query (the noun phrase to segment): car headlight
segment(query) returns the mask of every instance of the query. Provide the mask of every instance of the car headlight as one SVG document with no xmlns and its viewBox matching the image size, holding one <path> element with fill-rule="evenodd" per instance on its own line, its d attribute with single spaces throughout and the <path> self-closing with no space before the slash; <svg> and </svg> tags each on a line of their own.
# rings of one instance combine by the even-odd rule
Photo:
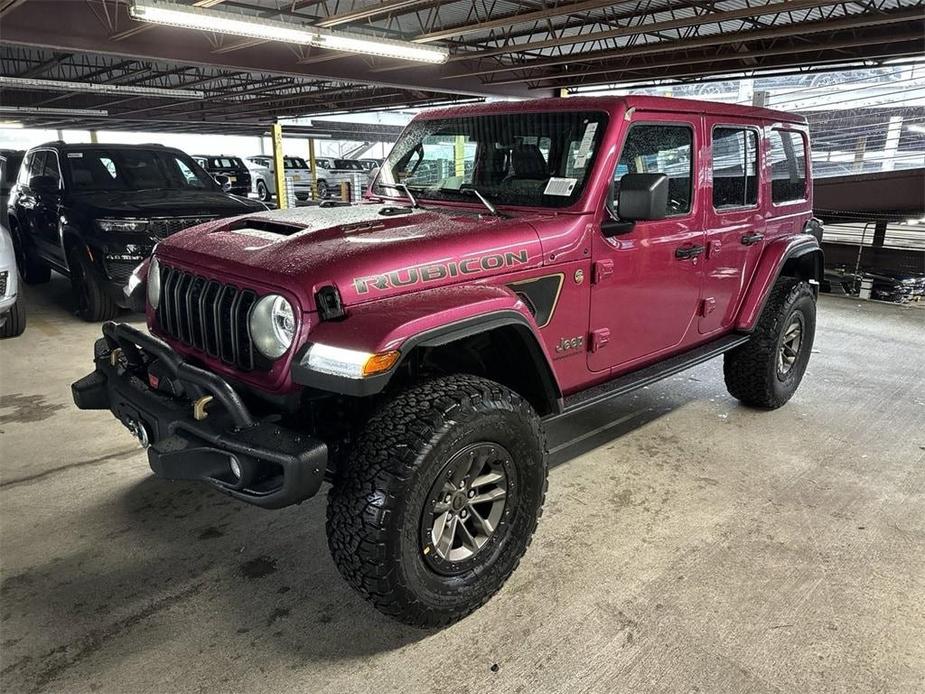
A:
<svg viewBox="0 0 925 694">
<path fill-rule="evenodd" d="M 101 231 L 108 232 L 143 232 L 147 230 L 149 222 L 147 219 L 99 219 L 95 221 L 97 226 Z"/>
<path fill-rule="evenodd" d="M 283 355 L 291 346 L 295 336 L 295 315 L 290 302 L 280 295 L 271 294 L 263 297 L 255 304 L 250 317 L 249 325 L 251 336 L 255 346 L 261 354 L 271 359 L 276 359 Z"/>
<path fill-rule="evenodd" d="M 354 379 L 359 379 L 375 375 L 388 370 L 397 362 L 400 355 L 399 351 L 395 350 L 379 353 L 371 353 L 343 348 L 315 342 L 310 348 L 306 355 L 302 358 L 302 364 L 314 371 Z"/>
<path fill-rule="evenodd" d="M 152 255 L 148 266 L 147 281 L 147 297 L 149 305 L 156 310 L 158 306 L 161 295 L 161 278 L 159 264 L 156 258 Z"/>
</svg>

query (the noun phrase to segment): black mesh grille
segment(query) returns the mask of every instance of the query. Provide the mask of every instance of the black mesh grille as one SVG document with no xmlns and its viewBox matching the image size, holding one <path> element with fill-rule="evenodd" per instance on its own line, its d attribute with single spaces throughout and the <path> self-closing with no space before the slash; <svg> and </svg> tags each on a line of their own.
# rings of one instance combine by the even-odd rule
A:
<svg viewBox="0 0 925 694">
<path fill-rule="evenodd" d="M 119 261 L 107 260 L 105 263 L 106 273 L 110 279 L 123 283 L 127 283 L 138 264 L 138 261 Z"/>
<path fill-rule="evenodd" d="M 248 328 L 250 313 L 258 298 L 255 292 L 201 277 L 172 267 L 160 265 L 162 292 L 156 315 L 158 324 L 163 332 L 187 345 L 245 371 L 264 367 L 254 349 Z"/>
<path fill-rule="evenodd" d="M 150 220 L 149 232 L 160 238 L 164 238 L 182 230 L 214 219 L 214 217 L 179 217 L 175 218 L 155 218 Z"/>
<path fill-rule="evenodd" d="M 5 296 L 7 290 L 8 276 L 8 271 L 0 272 L 0 297 Z"/>
</svg>

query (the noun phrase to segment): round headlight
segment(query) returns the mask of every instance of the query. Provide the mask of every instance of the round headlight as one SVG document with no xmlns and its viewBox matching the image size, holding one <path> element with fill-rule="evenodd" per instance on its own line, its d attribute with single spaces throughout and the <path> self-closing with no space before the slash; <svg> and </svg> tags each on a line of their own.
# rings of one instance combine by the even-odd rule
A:
<svg viewBox="0 0 925 694">
<path fill-rule="evenodd" d="M 278 358 L 284 354 L 292 344 L 295 336 L 295 318 L 292 306 L 283 296 L 271 294 L 261 298 L 255 305 L 251 313 L 249 325 L 250 331 L 255 347 L 265 356 L 272 359 Z"/>
<path fill-rule="evenodd" d="M 159 264 L 156 258 L 152 255 L 149 263 L 146 284 L 147 282 L 147 296 L 148 302 L 152 308 L 157 310 L 161 294 L 161 281 Z"/>
</svg>

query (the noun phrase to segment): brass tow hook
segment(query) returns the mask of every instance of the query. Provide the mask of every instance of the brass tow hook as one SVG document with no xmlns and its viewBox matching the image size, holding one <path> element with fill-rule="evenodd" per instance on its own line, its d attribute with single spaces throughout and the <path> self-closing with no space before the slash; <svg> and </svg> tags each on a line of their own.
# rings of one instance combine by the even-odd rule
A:
<svg viewBox="0 0 925 694">
<path fill-rule="evenodd" d="M 115 367 L 122 355 L 122 349 L 117 347 L 113 349 L 110 353 L 110 362 L 111 366 Z"/>
<path fill-rule="evenodd" d="M 209 395 L 203 395 L 194 402 L 193 409 L 193 416 L 196 421 L 202 421 L 207 418 L 208 414 L 205 409 L 213 399 L 213 396 Z"/>
</svg>

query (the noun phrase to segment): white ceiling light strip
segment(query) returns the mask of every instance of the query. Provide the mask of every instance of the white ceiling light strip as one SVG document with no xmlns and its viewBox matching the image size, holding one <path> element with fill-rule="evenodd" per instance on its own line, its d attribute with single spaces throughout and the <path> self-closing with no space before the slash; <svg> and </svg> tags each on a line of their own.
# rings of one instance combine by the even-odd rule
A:
<svg viewBox="0 0 925 694">
<path fill-rule="evenodd" d="M 19 106 L 6 106 L 0 105 L 0 113 L 9 113 L 25 115 L 75 116 L 82 116 L 105 117 L 109 115 L 108 110 L 98 109 L 82 109 L 60 108 L 31 107 Z"/>
<path fill-rule="evenodd" d="M 0 87 L 12 89 L 91 93 L 110 95 L 129 95 L 146 96 L 162 98 L 198 99 L 205 99 L 204 92 L 196 90 L 160 88 L 125 85 L 38 79 L 0 76 Z"/>
<path fill-rule="evenodd" d="M 273 41 L 306 45 L 334 50 L 428 63 L 445 63 L 448 58 L 448 50 L 439 47 L 418 45 L 408 42 L 368 37 L 361 34 L 331 31 L 307 25 L 298 25 L 239 14 L 182 5 L 160 0 L 134 0 L 128 11 L 133 19 L 152 23 Z"/>
</svg>

